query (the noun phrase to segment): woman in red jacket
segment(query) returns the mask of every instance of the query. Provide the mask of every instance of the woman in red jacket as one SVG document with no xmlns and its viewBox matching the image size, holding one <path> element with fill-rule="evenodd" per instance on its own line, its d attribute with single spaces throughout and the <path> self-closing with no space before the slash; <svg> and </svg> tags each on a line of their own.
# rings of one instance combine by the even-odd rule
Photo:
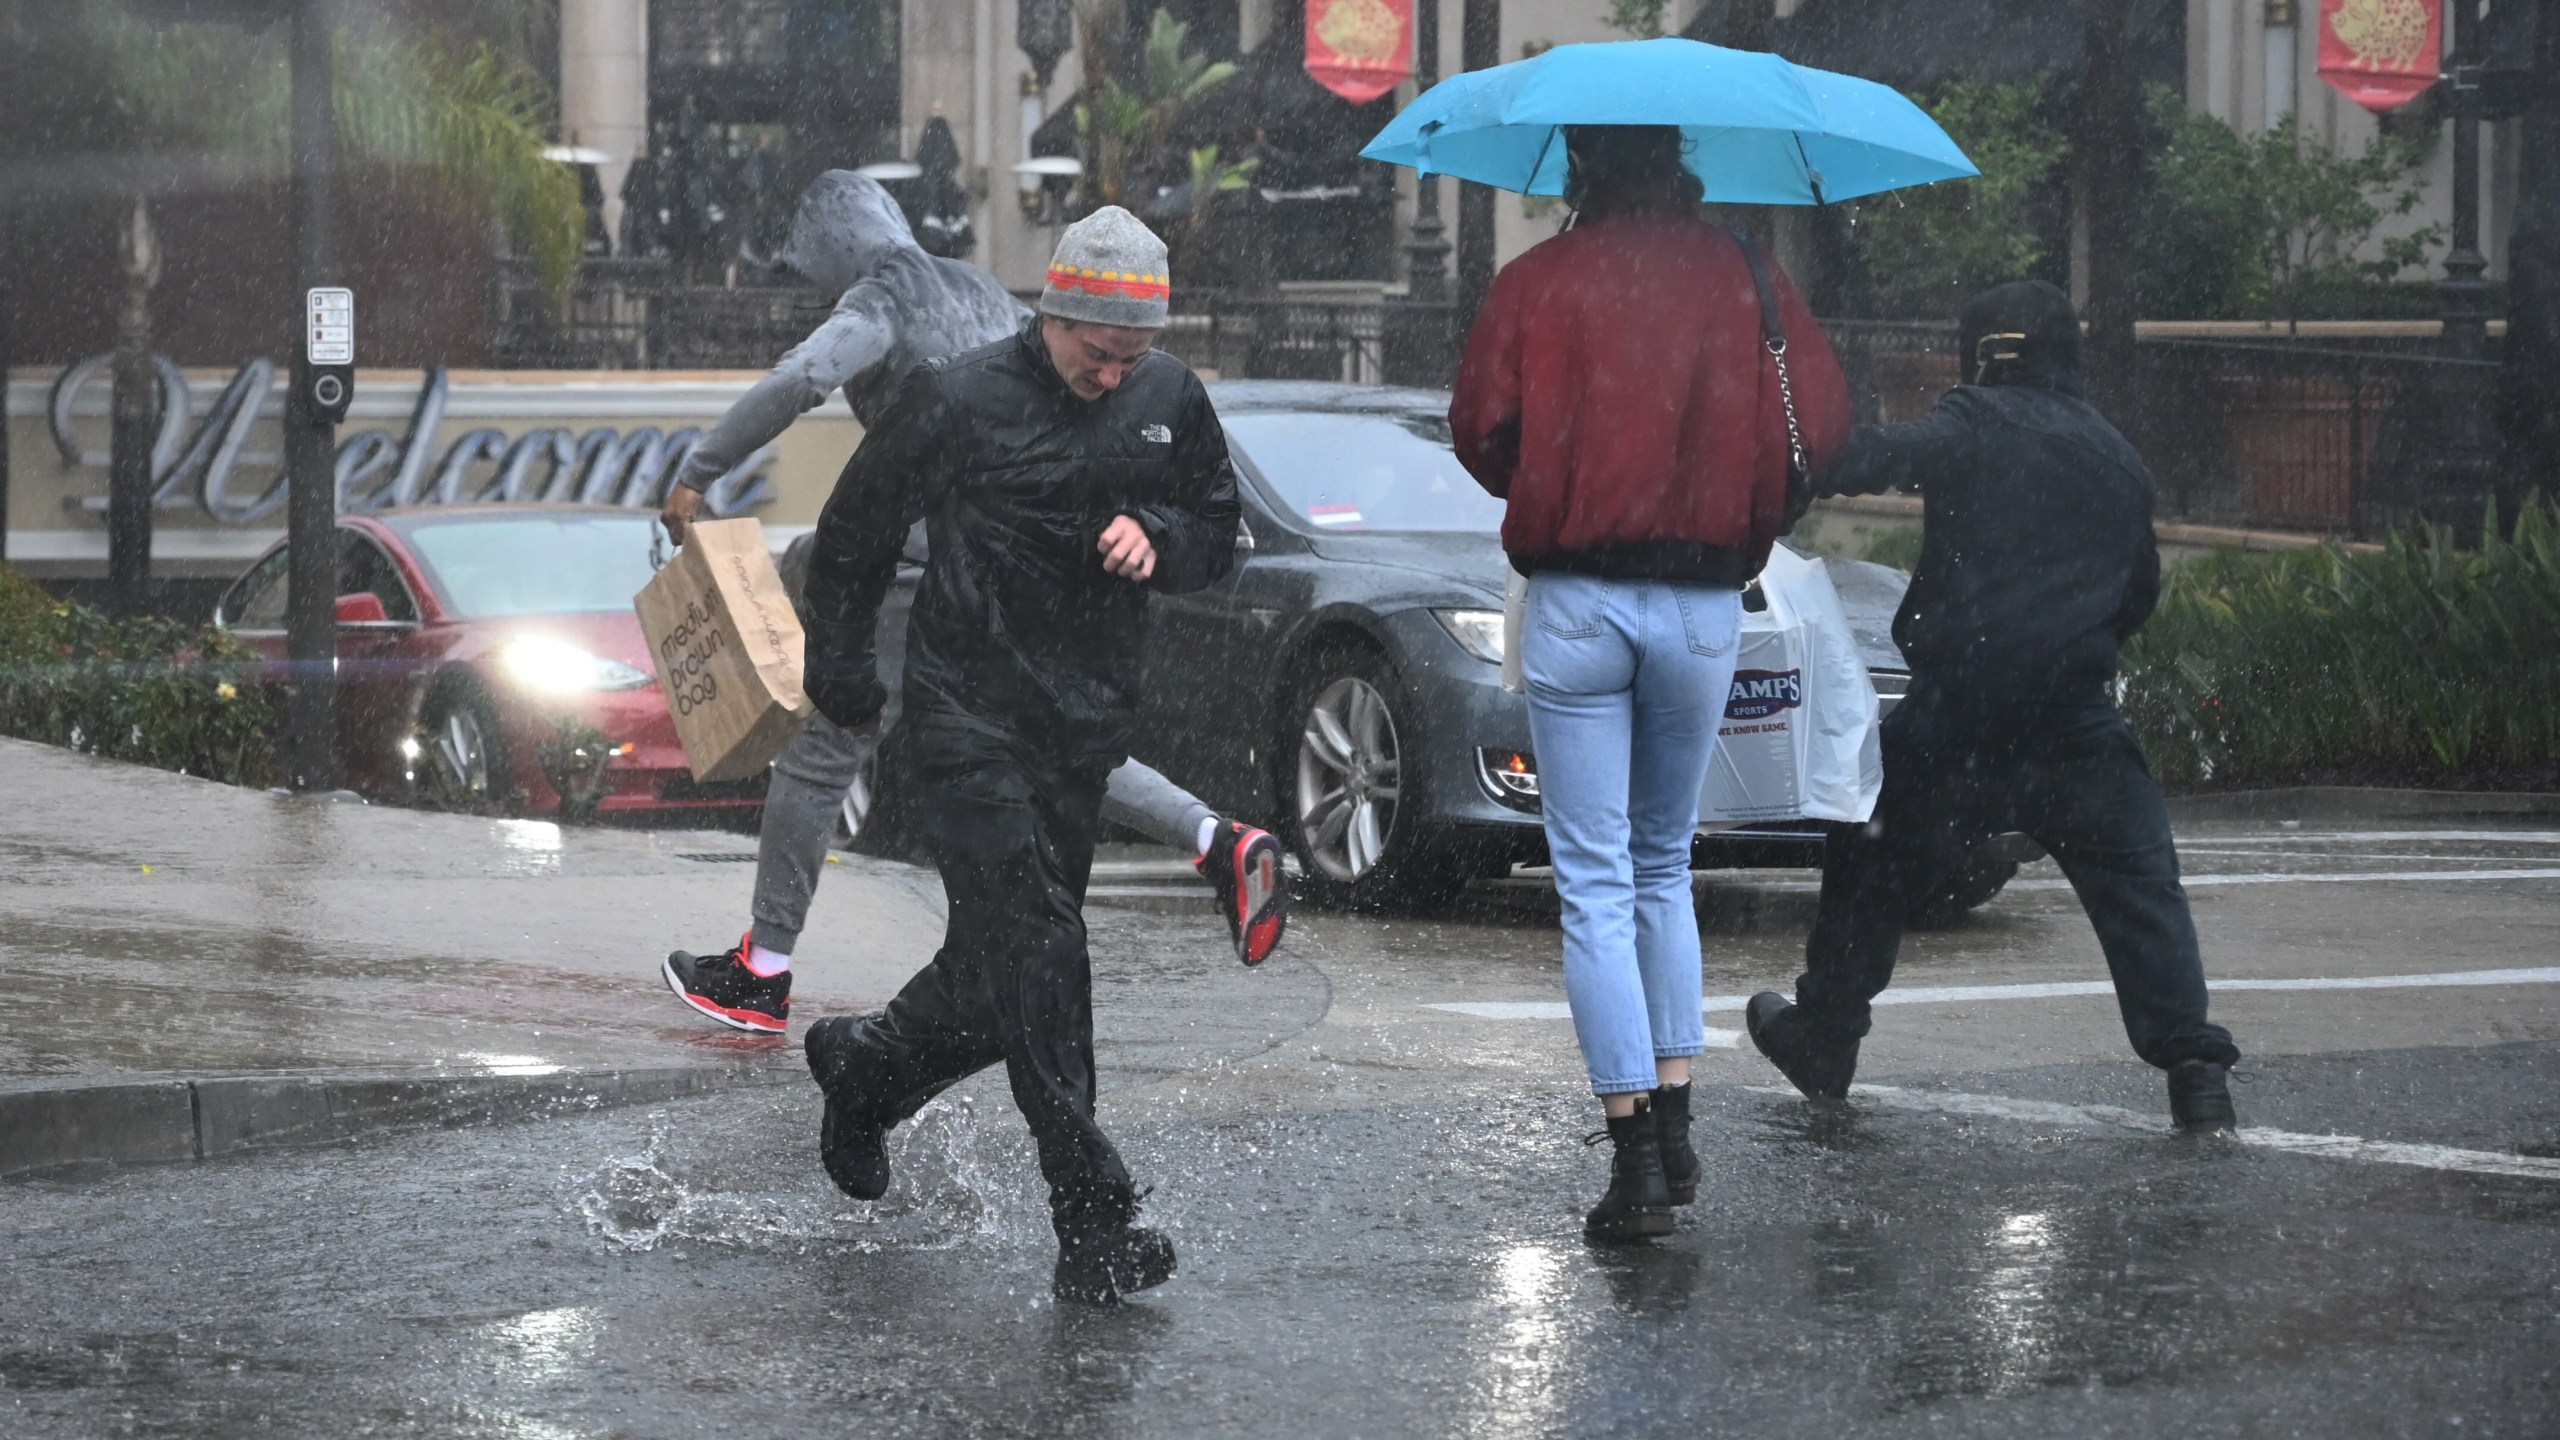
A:
<svg viewBox="0 0 2560 1440">
<path fill-rule="evenodd" d="M 1580 1044 L 1615 1147 L 1610 1186 L 1585 1223 L 1594 1239 L 1629 1240 L 1671 1231 L 1671 1207 L 1694 1198 L 1699 1167 L 1689 1140 L 1689 1062 L 1702 1048 L 1702 963 L 1689 877 L 1690 846 L 1712 749 L 1732 681 L 1742 587 L 1760 571 L 1789 514 L 1789 413 L 1778 361 L 1764 341 L 1762 293 L 1745 243 L 1699 217 L 1702 184 L 1685 168 L 1681 132 L 1670 126 L 1567 127 L 1569 227 L 1500 272 L 1469 337 L 1450 413 L 1459 458 L 1486 489 L 1509 502 L 1502 535 L 1512 566 L 1530 579 L 1521 641 L 1547 834 L 1564 911 L 1566 986 Z M 1845 445 L 1850 419 L 1844 377 L 1809 312 L 1783 276 L 1767 266 L 1772 301 L 1783 325 L 1785 382 L 1808 463 L 1819 465 Z"/>
</svg>

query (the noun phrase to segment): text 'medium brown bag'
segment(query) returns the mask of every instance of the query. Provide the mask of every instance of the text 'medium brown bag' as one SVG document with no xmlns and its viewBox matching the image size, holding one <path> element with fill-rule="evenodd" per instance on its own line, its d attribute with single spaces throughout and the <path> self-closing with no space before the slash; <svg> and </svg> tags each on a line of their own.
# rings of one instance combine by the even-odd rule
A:
<svg viewBox="0 0 2560 1440">
<path fill-rule="evenodd" d="M 635 597 L 635 607 L 686 758 L 697 782 L 744 780 L 765 769 L 804 726 L 816 709 L 802 688 L 804 633 L 767 547 L 760 521 L 749 519 L 698 522 L 689 527 L 686 543 Z"/>
</svg>

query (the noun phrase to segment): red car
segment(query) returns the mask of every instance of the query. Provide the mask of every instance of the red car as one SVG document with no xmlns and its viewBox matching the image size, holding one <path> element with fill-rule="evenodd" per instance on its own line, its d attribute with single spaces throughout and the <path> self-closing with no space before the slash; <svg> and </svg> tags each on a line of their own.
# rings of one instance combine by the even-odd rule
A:
<svg viewBox="0 0 2560 1440">
<path fill-rule="evenodd" d="M 344 517 L 339 521 L 338 674 L 339 766 L 343 784 L 375 797 L 455 808 L 545 814 L 563 810 L 563 787 L 573 792 L 570 807 L 608 815 L 751 809 L 761 803 L 764 781 L 698 784 L 685 763 L 631 600 L 651 576 L 652 514 L 606 506 L 504 504 L 429 507 Z M 280 687 L 284 674 L 288 555 L 280 543 L 230 587 L 216 612 L 216 623 L 269 661 L 265 681 Z"/>
</svg>

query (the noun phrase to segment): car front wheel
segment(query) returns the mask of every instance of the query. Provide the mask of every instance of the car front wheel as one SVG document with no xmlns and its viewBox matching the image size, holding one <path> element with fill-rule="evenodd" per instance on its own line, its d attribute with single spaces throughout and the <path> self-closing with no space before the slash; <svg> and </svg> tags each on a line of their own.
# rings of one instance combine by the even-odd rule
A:
<svg viewBox="0 0 2560 1440">
<path fill-rule="evenodd" d="M 1308 668 L 1289 712 L 1293 723 L 1282 752 L 1292 758 L 1282 778 L 1289 795 L 1288 821 L 1305 873 L 1302 887 L 1318 900 L 1360 908 L 1426 911 L 1442 907 L 1464 887 L 1468 873 L 1462 857 L 1449 852 L 1415 819 L 1405 762 L 1419 742 L 1418 719 L 1398 713 L 1392 669 L 1375 651 L 1343 648 L 1320 655 Z"/>
<path fill-rule="evenodd" d="M 439 682 L 422 708 L 420 724 L 414 740 L 416 753 L 409 757 L 409 776 L 416 801 L 430 808 L 479 813 L 503 810 L 512 798 L 504 740 L 494 706 L 485 689 L 467 675 L 455 674 Z"/>
</svg>

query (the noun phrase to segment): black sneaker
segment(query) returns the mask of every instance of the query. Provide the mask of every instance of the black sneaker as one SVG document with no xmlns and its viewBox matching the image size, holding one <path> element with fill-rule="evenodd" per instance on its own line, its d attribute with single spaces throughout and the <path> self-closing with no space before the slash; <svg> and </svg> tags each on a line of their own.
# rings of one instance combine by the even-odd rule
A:
<svg viewBox="0 0 2560 1440">
<path fill-rule="evenodd" d="M 786 1030 L 792 974 L 787 970 L 769 977 L 757 975 L 743 963 L 752 943 L 750 937 L 743 934 L 737 945 L 725 953 L 701 957 L 681 950 L 670 953 L 661 969 L 669 987 L 687 1006 L 727 1026 L 757 1033 L 780 1033 Z"/>
<path fill-rule="evenodd" d="M 1843 1040 L 1815 1033 L 1798 1005 L 1773 991 L 1754 995 L 1746 1007 L 1746 1027 L 1756 1048 L 1777 1067 L 1794 1086 L 1810 1099 L 1844 1100 L 1855 1073 L 1859 1045 L 1856 1039 Z"/>
<path fill-rule="evenodd" d="M 2179 1131 L 2192 1134 L 2227 1134 L 2237 1130 L 2235 1109 L 2227 1085 L 2227 1066 L 2201 1059 L 2192 1059 L 2168 1068 L 2167 1078 L 2173 1122 Z"/>
<path fill-rule="evenodd" d="M 886 1194 L 890 1177 L 884 1138 L 888 1130 L 860 1106 L 860 1097 L 849 1094 L 850 1051 L 859 1044 L 854 1028 L 863 1022 L 852 1016 L 828 1016 L 810 1026 L 803 1041 L 807 1064 L 824 1097 L 820 1142 L 822 1163 L 832 1181 L 852 1199 L 874 1201 Z"/>
<path fill-rule="evenodd" d="M 1216 907 L 1228 923 L 1240 962 L 1256 966 L 1273 953 L 1285 932 L 1288 897 L 1280 844 L 1270 832 L 1233 821 L 1221 821 L 1209 849 L 1196 866 L 1214 887 Z"/>
<path fill-rule="evenodd" d="M 1063 1242 L 1053 1275 L 1053 1294 L 1058 1300 L 1095 1305 L 1115 1304 L 1124 1297 L 1164 1283 L 1176 1272 L 1175 1250 L 1168 1237 L 1152 1229 L 1132 1225 L 1074 1242 Z"/>
</svg>

